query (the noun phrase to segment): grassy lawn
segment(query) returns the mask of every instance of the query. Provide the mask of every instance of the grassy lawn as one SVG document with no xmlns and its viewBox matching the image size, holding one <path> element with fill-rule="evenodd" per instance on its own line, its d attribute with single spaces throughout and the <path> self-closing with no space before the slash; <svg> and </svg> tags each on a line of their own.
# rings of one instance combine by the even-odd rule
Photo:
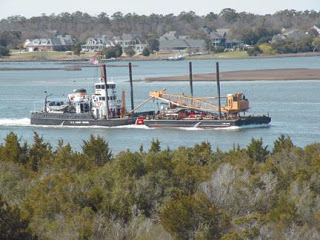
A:
<svg viewBox="0 0 320 240">
<path fill-rule="evenodd" d="M 70 52 L 44 52 L 46 51 L 40 52 L 21 52 L 18 50 L 11 50 L 11 55 L 8 59 L 15 61 L 35 61 L 66 60 L 75 60 L 79 59 L 80 60 L 85 58 L 87 59 L 95 56 L 97 53 L 87 52 L 78 56 L 74 55 Z M 248 57 L 247 51 L 236 51 L 234 52 L 228 52 L 212 54 L 208 54 L 191 56 L 187 57 L 187 59 L 207 59 L 228 58 L 234 59 L 239 58 L 244 58 Z M 148 57 L 143 57 L 145 56 L 138 55 L 132 58 L 132 60 L 155 60 L 164 59 L 168 57 L 176 55 L 180 53 L 167 53 L 165 54 L 153 54 Z"/>
<path fill-rule="evenodd" d="M 243 58 L 248 57 L 248 55 L 246 51 L 235 51 L 233 52 L 227 52 L 214 54 L 213 56 L 219 58 Z"/>
<path fill-rule="evenodd" d="M 248 57 L 248 55 L 246 51 L 235 51 L 233 52 L 227 52 L 219 53 L 209 54 L 194 56 L 188 57 L 188 59 L 208 59 L 225 58 L 232 58 L 230 59 L 244 58 Z"/>
<path fill-rule="evenodd" d="M 11 56 L 8 58 L 11 60 L 22 60 L 26 61 L 31 60 L 29 61 L 36 60 L 73 60 L 93 57 L 96 53 L 88 53 L 82 54 L 79 56 L 74 55 L 70 52 L 21 52 L 16 50 L 12 50 L 11 52 Z"/>
</svg>

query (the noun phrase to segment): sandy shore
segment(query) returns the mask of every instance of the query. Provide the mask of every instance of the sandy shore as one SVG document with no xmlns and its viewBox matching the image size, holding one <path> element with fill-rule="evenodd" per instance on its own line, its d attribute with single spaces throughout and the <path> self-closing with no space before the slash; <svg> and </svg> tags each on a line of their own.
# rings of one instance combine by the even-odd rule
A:
<svg viewBox="0 0 320 240">
<path fill-rule="evenodd" d="M 295 68 L 296 69 L 274 69 L 252 70 L 237 71 L 223 72 L 220 73 L 220 81 L 245 81 L 268 80 L 320 80 L 320 69 Z M 146 78 L 146 81 L 189 81 L 189 75 L 184 76 L 160 77 Z M 216 73 L 209 73 L 207 74 L 193 74 L 193 81 L 209 81 L 216 80 Z"/>
</svg>

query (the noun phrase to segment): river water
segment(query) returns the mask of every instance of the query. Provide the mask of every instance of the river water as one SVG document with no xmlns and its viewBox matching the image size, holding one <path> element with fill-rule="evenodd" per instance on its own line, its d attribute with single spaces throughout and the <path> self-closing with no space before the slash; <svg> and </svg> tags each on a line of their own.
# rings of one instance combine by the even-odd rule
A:
<svg viewBox="0 0 320 240">
<path fill-rule="evenodd" d="M 265 143 L 271 147 L 274 140 L 281 134 L 288 134 L 296 145 L 303 147 L 308 144 L 320 141 L 320 80 L 300 81 L 257 81 L 221 82 L 221 95 L 237 92 L 243 92 L 250 101 L 250 107 L 249 114 L 269 114 L 272 118 L 271 125 L 262 127 L 256 126 L 244 128 L 217 129 L 209 130 L 176 128 L 172 129 L 152 129 L 142 126 L 130 126 L 109 128 L 93 127 L 63 127 L 31 126 L 29 122 L 30 112 L 41 108 L 44 101 L 45 91 L 52 94 L 52 98 L 63 98 L 75 88 L 86 88 L 88 92 L 92 93 L 94 83 L 99 75 L 98 68 L 84 68 L 80 71 L 49 70 L 37 71 L 0 71 L 0 134 L 1 142 L 10 131 L 14 132 L 24 141 L 32 143 L 33 134 L 34 130 L 43 136 L 45 140 L 56 146 L 59 139 L 69 142 L 75 150 L 81 150 L 82 140 L 87 140 L 91 134 L 105 137 L 114 153 L 129 149 L 137 152 L 141 144 L 147 149 L 154 138 L 160 140 L 162 148 L 170 147 L 174 149 L 180 146 L 192 146 L 203 141 L 209 141 L 213 148 L 219 148 L 225 150 L 232 148 L 236 144 L 245 147 L 253 137 L 258 138 L 262 137 Z M 138 61 L 133 63 L 134 90 L 135 106 L 148 98 L 148 92 L 166 88 L 168 93 L 182 93 L 189 94 L 189 82 L 156 82 L 148 83 L 143 81 L 146 77 L 163 76 L 188 75 L 188 61 Z M 298 57 L 294 58 L 275 58 L 231 60 L 219 60 L 221 72 L 226 71 L 262 69 L 293 68 L 320 68 L 320 57 Z M 122 89 L 129 93 L 128 73 L 127 62 L 110 62 L 107 68 L 108 80 L 116 81 L 119 98 Z M 56 62 L 15 63 L 0 63 L 0 68 L 55 68 L 70 66 L 70 63 Z M 216 96 L 216 82 L 194 82 L 194 96 Z M 215 60 L 193 60 L 193 70 L 194 74 L 215 72 Z M 145 105 L 141 110 L 157 110 L 160 104 L 156 101 Z M 129 94 L 127 94 L 127 107 L 130 107 Z"/>
</svg>

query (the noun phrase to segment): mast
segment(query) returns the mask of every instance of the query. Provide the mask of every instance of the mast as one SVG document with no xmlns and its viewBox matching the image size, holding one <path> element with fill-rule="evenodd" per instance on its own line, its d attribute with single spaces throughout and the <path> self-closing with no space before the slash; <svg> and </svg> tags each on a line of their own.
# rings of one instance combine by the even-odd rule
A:
<svg viewBox="0 0 320 240">
<path fill-rule="evenodd" d="M 129 73 L 130 85 L 130 89 L 131 93 L 130 91 L 131 99 L 131 110 L 135 109 L 134 108 L 134 103 L 133 90 L 133 86 L 132 71 L 132 65 L 130 61 L 129 63 Z"/>
<path fill-rule="evenodd" d="M 217 83 L 218 99 L 218 105 L 219 115 L 219 119 L 221 119 L 221 103 L 220 88 L 220 83 L 219 68 L 219 64 L 220 63 L 216 62 L 216 73 Z"/>
<path fill-rule="evenodd" d="M 102 65 L 101 66 L 101 77 L 105 85 L 105 95 L 106 107 L 105 111 L 106 109 L 106 119 L 109 119 L 109 110 L 108 93 L 107 84 L 107 80 L 106 65 L 104 64 Z"/>
<path fill-rule="evenodd" d="M 193 97 L 193 78 L 192 74 L 193 76 L 192 71 L 192 63 L 190 60 L 189 65 L 189 73 L 190 85 L 191 97 Z"/>
</svg>

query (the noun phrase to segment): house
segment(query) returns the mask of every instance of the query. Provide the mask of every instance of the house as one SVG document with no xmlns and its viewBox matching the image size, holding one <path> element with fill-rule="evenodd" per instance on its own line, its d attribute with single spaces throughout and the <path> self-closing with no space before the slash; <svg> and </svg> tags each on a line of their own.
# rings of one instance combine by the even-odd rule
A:
<svg viewBox="0 0 320 240">
<path fill-rule="evenodd" d="M 149 45 L 142 43 L 142 42 L 139 37 L 124 33 L 122 36 L 117 36 L 113 37 L 113 43 L 116 45 L 120 45 L 124 51 L 127 47 L 132 47 L 135 52 L 138 53 L 142 53 L 143 49 L 147 47 Z"/>
<path fill-rule="evenodd" d="M 216 32 L 220 35 L 224 37 L 226 37 L 230 31 L 230 29 L 228 28 L 219 28 L 215 30 L 217 31 Z"/>
<path fill-rule="evenodd" d="M 158 41 L 172 40 L 176 40 L 178 38 L 176 32 L 177 31 L 171 31 L 167 33 L 166 33 L 158 39 L 160 40 Z"/>
<path fill-rule="evenodd" d="M 225 43 L 225 47 L 228 48 L 242 48 L 244 47 L 244 43 L 245 42 L 234 39 L 231 39 L 233 40 L 227 40 Z"/>
<path fill-rule="evenodd" d="M 303 37 L 307 35 L 306 33 L 300 30 L 296 29 L 291 29 L 293 30 L 283 30 L 283 32 L 282 34 L 278 34 L 274 36 L 273 37 L 271 42 L 273 43 L 277 41 L 283 41 L 287 39 L 292 39 L 296 41 L 300 40 Z"/>
<path fill-rule="evenodd" d="M 212 30 L 212 29 L 207 26 L 204 26 L 202 29 L 205 34 L 207 35 L 210 40 L 213 47 L 224 46 L 225 44 L 226 39 L 225 37 L 226 33 L 225 31 L 223 35 L 221 35 L 217 32 Z"/>
<path fill-rule="evenodd" d="M 187 51 L 196 53 L 197 52 L 201 52 L 206 51 L 207 48 L 205 40 L 201 39 L 191 39 L 184 37 L 178 37 L 175 31 L 172 31 L 165 34 L 159 38 L 159 50 L 162 51 L 183 51 L 187 50 Z"/>
<path fill-rule="evenodd" d="M 107 48 L 115 45 L 114 44 L 114 43 L 106 38 L 107 37 L 103 36 L 100 38 L 91 38 L 87 39 L 87 40 L 86 44 L 82 45 L 81 46 L 81 50 L 84 52 L 97 52 L 103 49 L 103 48 Z"/>
<path fill-rule="evenodd" d="M 69 35 L 63 36 L 59 35 L 59 36 L 51 38 L 39 38 L 30 40 L 28 39 L 25 41 L 24 48 L 28 50 L 29 52 L 36 51 L 67 51 L 71 50 L 72 46 L 75 44 L 76 40 L 75 38 Z"/>
<path fill-rule="evenodd" d="M 186 50 L 190 52 L 201 52 L 206 51 L 206 44 L 205 40 L 199 39 L 177 39 L 173 40 L 162 40 L 158 42 L 160 42 L 159 49 L 161 51 L 182 51 Z"/>
</svg>

